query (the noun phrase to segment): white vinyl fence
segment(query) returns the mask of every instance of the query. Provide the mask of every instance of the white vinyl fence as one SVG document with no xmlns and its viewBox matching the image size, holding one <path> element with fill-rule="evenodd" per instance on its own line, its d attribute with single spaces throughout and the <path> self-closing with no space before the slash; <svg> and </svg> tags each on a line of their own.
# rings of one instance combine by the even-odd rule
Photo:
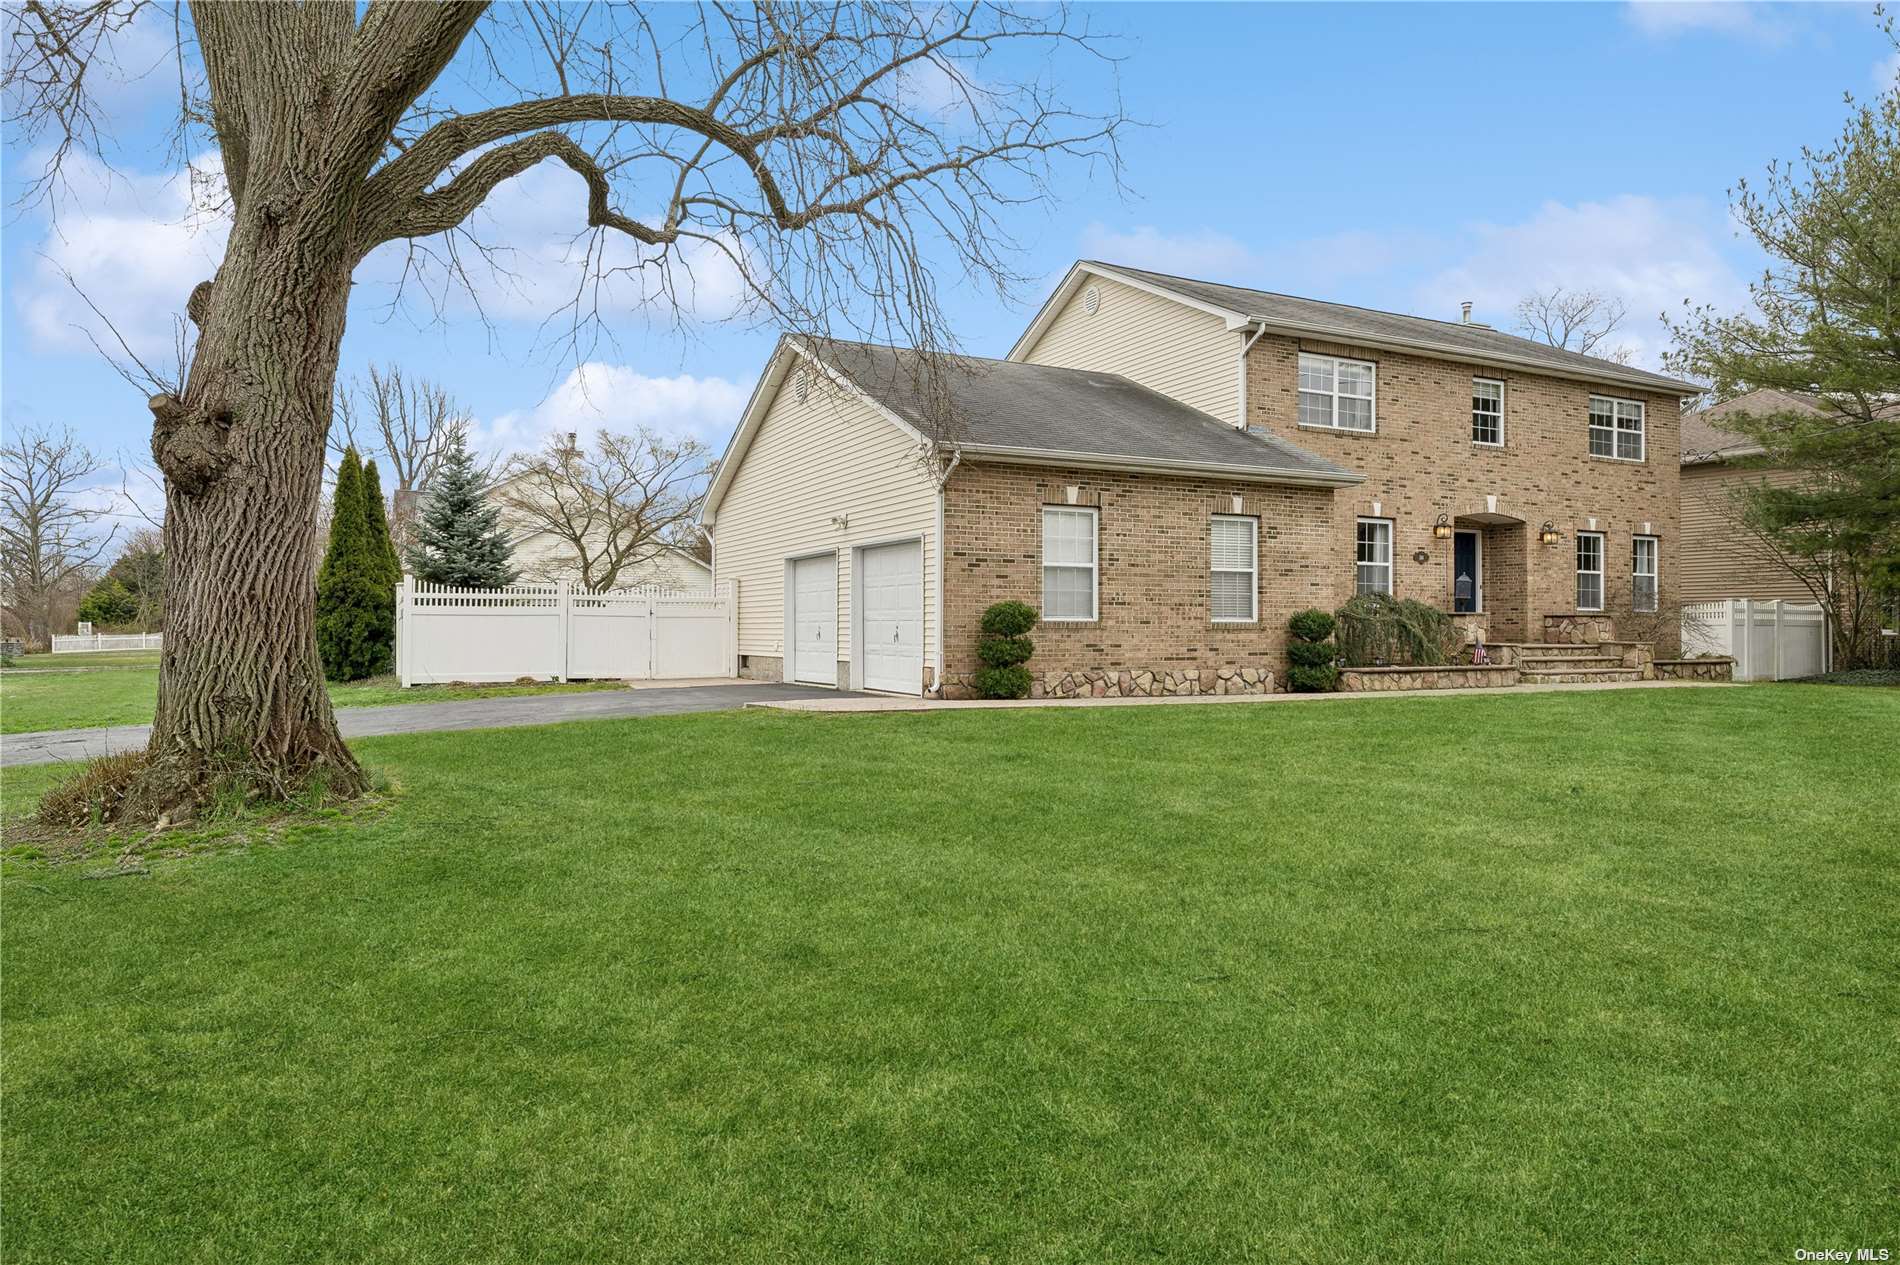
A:
<svg viewBox="0 0 1900 1265">
<path fill-rule="evenodd" d="M 1736 659 L 1734 680 L 1780 680 L 1828 672 L 1831 665 L 1831 642 L 1826 615 L 1819 604 L 1739 599 L 1687 604 L 1682 607 L 1682 654 L 1726 654 Z"/>
<path fill-rule="evenodd" d="M 396 668 L 402 685 L 450 682 L 508 682 L 524 677 L 547 679 L 668 679 L 733 676 L 737 669 L 735 592 L 731 581 L 703 593 L 648 588 L 591 593 L 564 582 L 481 590 L 432 585 L 407 576 L 397 594 Z"/>
<path fill-rule="evenodd" d="M 157 633 L 141 634 L 107 634 L 53 635 L 52 653 L 77 653 L 112 651 L 162 650 L 162 634 Z"/>
</svg>

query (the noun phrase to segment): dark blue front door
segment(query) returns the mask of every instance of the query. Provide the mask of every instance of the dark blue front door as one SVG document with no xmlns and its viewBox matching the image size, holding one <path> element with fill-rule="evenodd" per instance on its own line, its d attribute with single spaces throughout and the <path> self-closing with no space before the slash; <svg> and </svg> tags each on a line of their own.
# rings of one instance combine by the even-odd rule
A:
<svg viewBox="0 0 1900 1265">
<path fill-rule="evenodd" d="M 1477 532 L 1459 531 L 1454 535 L 1453 581 L 1454 613 L 1470 613 L 1480 610 L 1480 588 L 1481 584 L 1479 538 Z"/>
</svg>

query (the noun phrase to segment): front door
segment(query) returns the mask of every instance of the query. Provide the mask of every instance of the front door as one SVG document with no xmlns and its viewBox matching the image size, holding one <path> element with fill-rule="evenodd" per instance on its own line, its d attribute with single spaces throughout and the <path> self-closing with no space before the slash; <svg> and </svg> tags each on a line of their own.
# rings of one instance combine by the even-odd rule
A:
<svg viewBox="0 0 1900 1265">
<path fill-rule="evenodd" d="M 1482 550 L 1480 533 L 1473 531 L 1457 531 L 1454 535 L 1453 574 L 1453 609 L 1455 613 L 1474 613 L 1482 610 Z"/>
</svg>

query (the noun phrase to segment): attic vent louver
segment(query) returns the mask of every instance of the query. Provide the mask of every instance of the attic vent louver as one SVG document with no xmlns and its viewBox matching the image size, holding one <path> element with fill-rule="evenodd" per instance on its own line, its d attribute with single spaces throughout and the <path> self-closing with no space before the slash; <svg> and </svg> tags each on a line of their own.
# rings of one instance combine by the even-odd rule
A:
<svg viewBox="0 0 1900 1265">
<path fill-rule="evenodd" d="M 795 400 L 801 404 L 807 401 L 809 393 L 809 375 L 805 370 L 799 370 L 795 377 L 793 387 Z"/>
<path fill-rule="evenodd" d="M 1092 316 L 1098 312 L 1101 300 L 1100 292 L 1098 287 L 1091 285 L 1084 290 L 1083 297 L 1083 304 L 1085 313 Z"/>
</svg>

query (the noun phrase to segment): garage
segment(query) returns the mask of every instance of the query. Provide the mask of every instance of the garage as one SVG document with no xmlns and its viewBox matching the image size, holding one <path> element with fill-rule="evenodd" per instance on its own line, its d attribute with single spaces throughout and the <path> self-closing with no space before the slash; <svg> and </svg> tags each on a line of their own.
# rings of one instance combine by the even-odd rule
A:
<svg viewBox="0 0 1900 1265">
<path fill-rule="evenodd" d="M 922 690 L 924 658 L 923 560 L 919 540 L 861 548 L 858 561 L 859 603 L 858 641 L 862 668 L 861 684 L 864 689 L 915 695 Z"/>
<path fill-rule="evenodd" d="M 832 553 L 795 559 L 789 567 L 792 599 L 790 615 L 792 660 L 790 678 L 797 682 L 835 686 L 837 682 L 836 558 Z"/>
</svg>

